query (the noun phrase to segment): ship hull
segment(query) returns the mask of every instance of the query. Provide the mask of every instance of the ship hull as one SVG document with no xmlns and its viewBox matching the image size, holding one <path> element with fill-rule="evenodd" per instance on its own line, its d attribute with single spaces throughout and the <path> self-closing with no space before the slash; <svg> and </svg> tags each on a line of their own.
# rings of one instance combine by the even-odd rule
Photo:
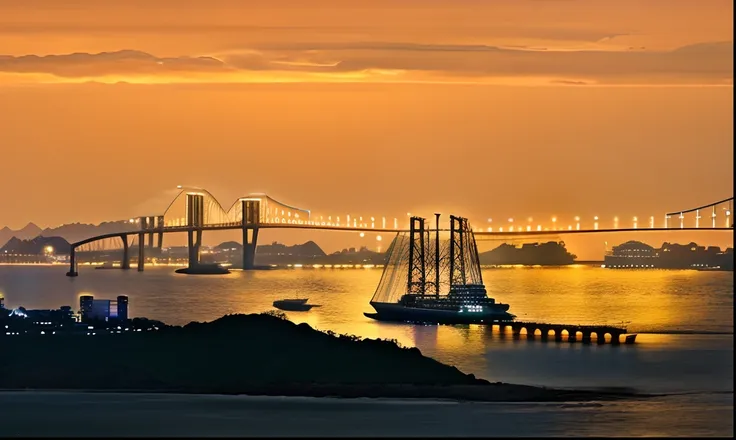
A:
<svg viewBox="0 0 736 440">
<path fill-rule="evenodd" d="M 466 313 L 450 310 L 433 309 L 417 307 L 407 307 L 397 304 L 372 302 L 371 304 L 377 313 L 363 313 L 367 317 L 380 321 L 404 322 L 438 324 L 487 324 L 499 321 L 508 321 L 513 320 L 515 316 L 503 310 L 508 309 L 508 305 L 503 305 L 484 312 L 470 312 Z"/>
</svg>

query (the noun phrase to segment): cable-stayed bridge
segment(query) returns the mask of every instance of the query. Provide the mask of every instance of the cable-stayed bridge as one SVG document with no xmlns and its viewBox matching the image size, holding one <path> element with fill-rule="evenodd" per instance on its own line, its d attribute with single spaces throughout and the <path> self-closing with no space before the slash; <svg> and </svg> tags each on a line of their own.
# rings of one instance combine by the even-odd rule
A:
<svg viewBox="0 0 736 440">
<path fill-rule="evenodd" d="M 409 232 L 408 228 L 400 228 L 398 217 L 387 221 L 387 217 L 335 216 L 315 216 L 307 209 L 295 207 L 276 200 L 266 194 L 251 194 L 239 198 L 227 209 L 207 190 L 190 187 L 178 187 L 180 191 L 161 214 L 130 219 L 121 230 L 85 239 L 71 244 L 69 276 L 78 276 L 76 253 L 114 247 L 123 251 L 121 268 L 130 269 L 130 247 L 136 247 L 138 252 L 138 270 L 143 271 L 146 249 L 162 248 L 165 233 L 187 233 L 189 267 L 199 264 L 203 231 L 242 230 L 243 258 L 243 269 L 253 269 L 258 236 L 260 229 L 291 229 L 344 231 L 364 233 L 394 233 Z M 510 218 L 505 226 L 478 228 L 474 232 L 477 237 L 518 237 L 615 232 L 715 230 L 732 230 L 732 209 L 733 197 L 701 206 L 667 213 L 658 227 L 653 216 L 640 222 L 636 216 L 626 226 L 615 217 L 612 225 L 606 224 L 595 217 L 588 224 L 582 223 L 579 217 L 565 227 L 557 222 L 557 218 L 551 218 L 551 225 L 533 224 L 532 218 L 522 225 Z"/>
</svg>

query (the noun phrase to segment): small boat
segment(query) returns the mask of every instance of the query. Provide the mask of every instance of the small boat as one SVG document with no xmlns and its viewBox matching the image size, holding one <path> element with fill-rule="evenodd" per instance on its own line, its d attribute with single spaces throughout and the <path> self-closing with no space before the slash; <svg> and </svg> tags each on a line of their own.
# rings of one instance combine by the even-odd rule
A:
<svg viewBox="0 0 736 440">
<path fill-rule="evenodd" d="M 319 305 L 311 304 L 307 304 L 308 299 L 283 299 L 281 300 L 277 300 L 273 302 L 273 306 L 278 309 L 288 311 L 307 311 L 314 307 L 319 307 Z"/>
<path fill-rule="evenodd" d="M 625 344 L 634 344 L 637 334 L 631 334 L 625 336 Z"/>
</svg>

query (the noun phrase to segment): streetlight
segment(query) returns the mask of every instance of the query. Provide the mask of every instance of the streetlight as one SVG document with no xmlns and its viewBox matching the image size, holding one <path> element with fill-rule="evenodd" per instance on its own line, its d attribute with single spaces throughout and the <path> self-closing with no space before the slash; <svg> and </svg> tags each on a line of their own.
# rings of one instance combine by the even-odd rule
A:
<svg viewBox="0 0 736 440">
<path fill-rule="evenodd" d="M 576 225 L 576 230 L 580 230 L 580 217 L 578 216 L 575 217 Z"/>
<path fill-rule="evenodd" d="M 594 230 L 598 230 L 598 221 L 599 217 L 598 216 L 594 216 Z"/>
<path fill-rule="evenodd" d="M 509 230 L 511 232 L 513 232 L 514 229 L 513 224 L 513 220 L 514 222 L 513 218 L 510 218 L 508 219 L 509 223 L 512 223 L 512 225 L 510 225 Z"/>
<path fill-rule="evenodd" d="M 637 225 L 638 219 L 636 216 L 633 219 L 633 228 L 636 229 L 637 229 Z"/>
<path fill-rule="evenodd" d="M 552 217 L 553 226 L 553 230 L 556 230 L 556 223 L 557 219 L 556 217 Z"/>
<path fill-rule="evenodd" d="M 614 218 L 614 229 L 618 229 L 618 220 L 619 220 L 617 216 L 615 217 Z"/>
<path fill-rule="evenodd" d="M 653 229 L 655 227 L 655 223 L 654 216 L 650 216 L 650 228 Z"/>
</svg>

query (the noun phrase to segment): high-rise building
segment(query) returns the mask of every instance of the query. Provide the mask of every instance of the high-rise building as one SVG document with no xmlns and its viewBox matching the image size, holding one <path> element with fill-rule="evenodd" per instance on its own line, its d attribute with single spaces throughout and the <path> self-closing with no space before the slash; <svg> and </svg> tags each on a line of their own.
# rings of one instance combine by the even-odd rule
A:
<svg viewBox="0 0 736 440">
<path fill-rule="evenodd" d="M 128 320 L 128 297 L 124 295 L 117 296 L 117 319 L 124 321 Z"/>
<path fill-rule="evenodd" d="M 117 312 L 117 308 L 112 303 L 115 301 L 107 300 L 99 300 L 93 300 L 91 311 L 88 312 L 87 317 L 90 319 L 105 321 L 107 321 L 111 318 L 116 317 Z"/>
<path fill-rule="evenodd" d="M 105 300 L 95 299 L 90 295 L 84 295 L 80 297 L 80 313 L 82 321 L 93 320 L 109 321 L 111 319 L 128 320 L 128 297 L 123 295 L 118 296 L 116 300 Z"/>
<path fill-rule="evenodd" d="M 93 307 L 94 299 L 93 295 L 81 295 L 80 298 L 80 313 L 82 320 L 88 319 Z"/>
</svg>

